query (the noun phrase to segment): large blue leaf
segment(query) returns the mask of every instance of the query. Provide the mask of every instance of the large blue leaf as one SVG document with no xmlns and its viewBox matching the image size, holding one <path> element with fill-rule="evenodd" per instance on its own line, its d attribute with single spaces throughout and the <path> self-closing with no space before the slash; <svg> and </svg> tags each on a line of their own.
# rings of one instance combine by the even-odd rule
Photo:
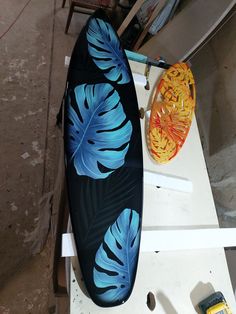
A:
<svg viewBox="0 0 236 314">
<path fill-rule="evenodd" d="M 120 42 L 111 25 L 104 21 L 98 18 L 91 18 L 87 32 L 88 47 L 89 53 L 92 57 L 94 62 L 100 69 L 104 71 L 104 75 L 111 81 L 117 81 L 118 84 L 124 84 L 130 82 L 130 77 L 124 51 L 123 50 L 120 45 Z"/>
<path fill-rule="evenodd" d="M 79 116 L 70 104 L 68 108 L 68 117 L 71 122 L 68 126 L 68 131 L 69 135 L 68 139 L 69 143 L 68 148 L 78 175 L 85 175 L 95 179 L 100 179 L 105 178 L 115 170 L 123 165 L 125 160 L 125 156 L 129 147 L 129 143 L 132 131 L 132 126 L 130 121 L 126 121 L 126 117 L 118 93 L 110 84 L 102 83 L 103 84 L 89 85 L 85 84 L 77 86 L 74 91 Z M 105 166 L 105 171 L 101 169 L 100 165 Z"/>
<path fill-rule="evenodd" d="M 103 244 L 99 248 L 96 254 L 95 260 L 96 264 L 94 268 L 94 282 L 97 288 L 106 289 L 106 291 L 98 295 L 99 299 L 104 302 L 111 303 L 119 301 L 121 302 L 125 300 L 129 295 L 135 273 L 139 246 L 140 232 L 140 228 L 139 215 L 136 211 L 126 208 L 122 212 L 114 224 L 110 226 L 105 235 Z M 111 257 L 111 253 L 116 257 L 115 259 Z"/>
</svg>

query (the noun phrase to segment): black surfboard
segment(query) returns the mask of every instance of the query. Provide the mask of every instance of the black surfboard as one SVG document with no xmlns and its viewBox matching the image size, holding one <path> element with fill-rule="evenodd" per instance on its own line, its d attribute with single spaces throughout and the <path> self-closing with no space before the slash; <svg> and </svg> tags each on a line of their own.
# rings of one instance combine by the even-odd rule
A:
<svg viewBox="0 0 236 314">
<path fill-rule="evenodd" d="M 134 283 L 138 261 L 141 229 L 143 193 L 143 168 L 141 135 L 138 106 L 134 84 L 129 64 L 118 37 L 103 10 L 98 10 L 90 18 L 80 34 L 73 51 L 69 67 L 65 97 L 64 124 L 65 128 L 64 135 L 66 158 L 66 175 L 71 219 L 78 257 L 85 285 L 92 300 L 99 306 L 108 307 L 124 303 L 130 296 Z"/>
</svg>

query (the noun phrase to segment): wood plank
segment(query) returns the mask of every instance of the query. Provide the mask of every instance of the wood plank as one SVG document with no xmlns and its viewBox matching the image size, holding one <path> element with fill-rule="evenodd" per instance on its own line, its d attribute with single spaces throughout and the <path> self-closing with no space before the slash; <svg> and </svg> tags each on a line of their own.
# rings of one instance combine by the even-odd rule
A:
<svg viewBox="0 0 236 314">
<path fill-rule="evenodd" d="M 142 230 L 141 242 L 140 247 L 141 252 L 168 251 L 200 249 L 208 249 L 226 247 L 236 247 L 236 228 L 217 228 L 207 229 L 178 230 Z"/>
<path fill-rule="evenodd" d="M 118 30 L 117 33 L 119 37 L 121 36 L 129 24 L 140 8 L 145 1 L 146 0 L 137 0 L 135 4 L 130 11 L 121 25 Z"/>
<path fill-rule="evenodd" d="M 140 249 L 141 252 L 171 251 L 187 250 L 200 249 L 207 249 L 227 247 L 236 247 L 236 228 L 208 228 L 204 229 L 168 230 L 159 230 L 155 227 L 152 231 L 150 227 L 142 229 Z M 78 256 L 75 248 L 74 239 L 73 233 L 64 233 L 62 239 L 62 257 L 69 257 Z"/>
<path fill-rule="evenodd" d="M 160 0 L 156 6 L 154 10 L 146 24 L 144 28 L 135 45 L 133 50 L 136 51 L 137 51 L 140 46 L 141 46 L 142 42 L 147 34 L 149 29 L 151 26 L 153 22 L 163 7 L 166 1 L 164 0 Z"/>
</svg>

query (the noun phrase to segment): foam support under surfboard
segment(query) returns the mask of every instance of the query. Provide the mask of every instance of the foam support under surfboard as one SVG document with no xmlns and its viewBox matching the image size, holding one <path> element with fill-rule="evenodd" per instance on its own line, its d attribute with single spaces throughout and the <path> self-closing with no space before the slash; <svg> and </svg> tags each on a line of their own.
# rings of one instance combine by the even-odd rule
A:
<svg viewBox="0 0 236 314">
<path fill-rule="evenodd" d="M 143 167 L 141 133 L 138 106 L 132 75 L 126 55 L 120 45 L 119 39 L 103 11 L 99 10 L 92 15 L 83 29 L 75 45 L 72 55 L 68 72 L 67 85 L 65 96 L 65 108 L 64 125 L 65 129 L 66 173 L 69 203 L 71 220 L 78 257 L 85 285 L 92 300 L 99 306 L 108 307 L 124 303 L 129 297 L 133 288 L 138 261 L 141 229 L 143 194 Z"/>
<path fill-rule="evenodd" d="M 150 227 L 142 229 L 142 238 L 140 248 L 141 252 L 173 251 L 185 250 L 202 249 L 207 249 L 227 247 L 236 247 L 236 228 L 218 228 L 216 226 L 211 228 L 188 229 L 168 230 L 160 230 Z M 62 257 L 69 257 L 76 256 L 76 252 L 74 244 L 74 238 L 72 233 L 63 233 L 62 236 Z"/>
</svg>

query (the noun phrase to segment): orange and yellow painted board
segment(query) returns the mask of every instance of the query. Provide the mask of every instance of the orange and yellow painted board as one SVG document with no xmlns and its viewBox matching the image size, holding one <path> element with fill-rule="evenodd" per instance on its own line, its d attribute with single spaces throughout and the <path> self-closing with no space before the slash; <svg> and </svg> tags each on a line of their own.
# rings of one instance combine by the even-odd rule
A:
<svg viewBox="0 0 236 314">
<path fill-rule="evenodd" d="M 184 144 L 190 128 L 193 116 L 196 100 L 195 85 L 193 75 L 187 64 L 183 63 L 177 63 L 170 67 L 163 75 L 160 82 L 154 92 L 151 104 L 151 112 L 147 137 L 148 137 L 148 145 L 149 151 L 154 160 L 160 163 L 166 163 L 174 158 Z"/>
</svg>

